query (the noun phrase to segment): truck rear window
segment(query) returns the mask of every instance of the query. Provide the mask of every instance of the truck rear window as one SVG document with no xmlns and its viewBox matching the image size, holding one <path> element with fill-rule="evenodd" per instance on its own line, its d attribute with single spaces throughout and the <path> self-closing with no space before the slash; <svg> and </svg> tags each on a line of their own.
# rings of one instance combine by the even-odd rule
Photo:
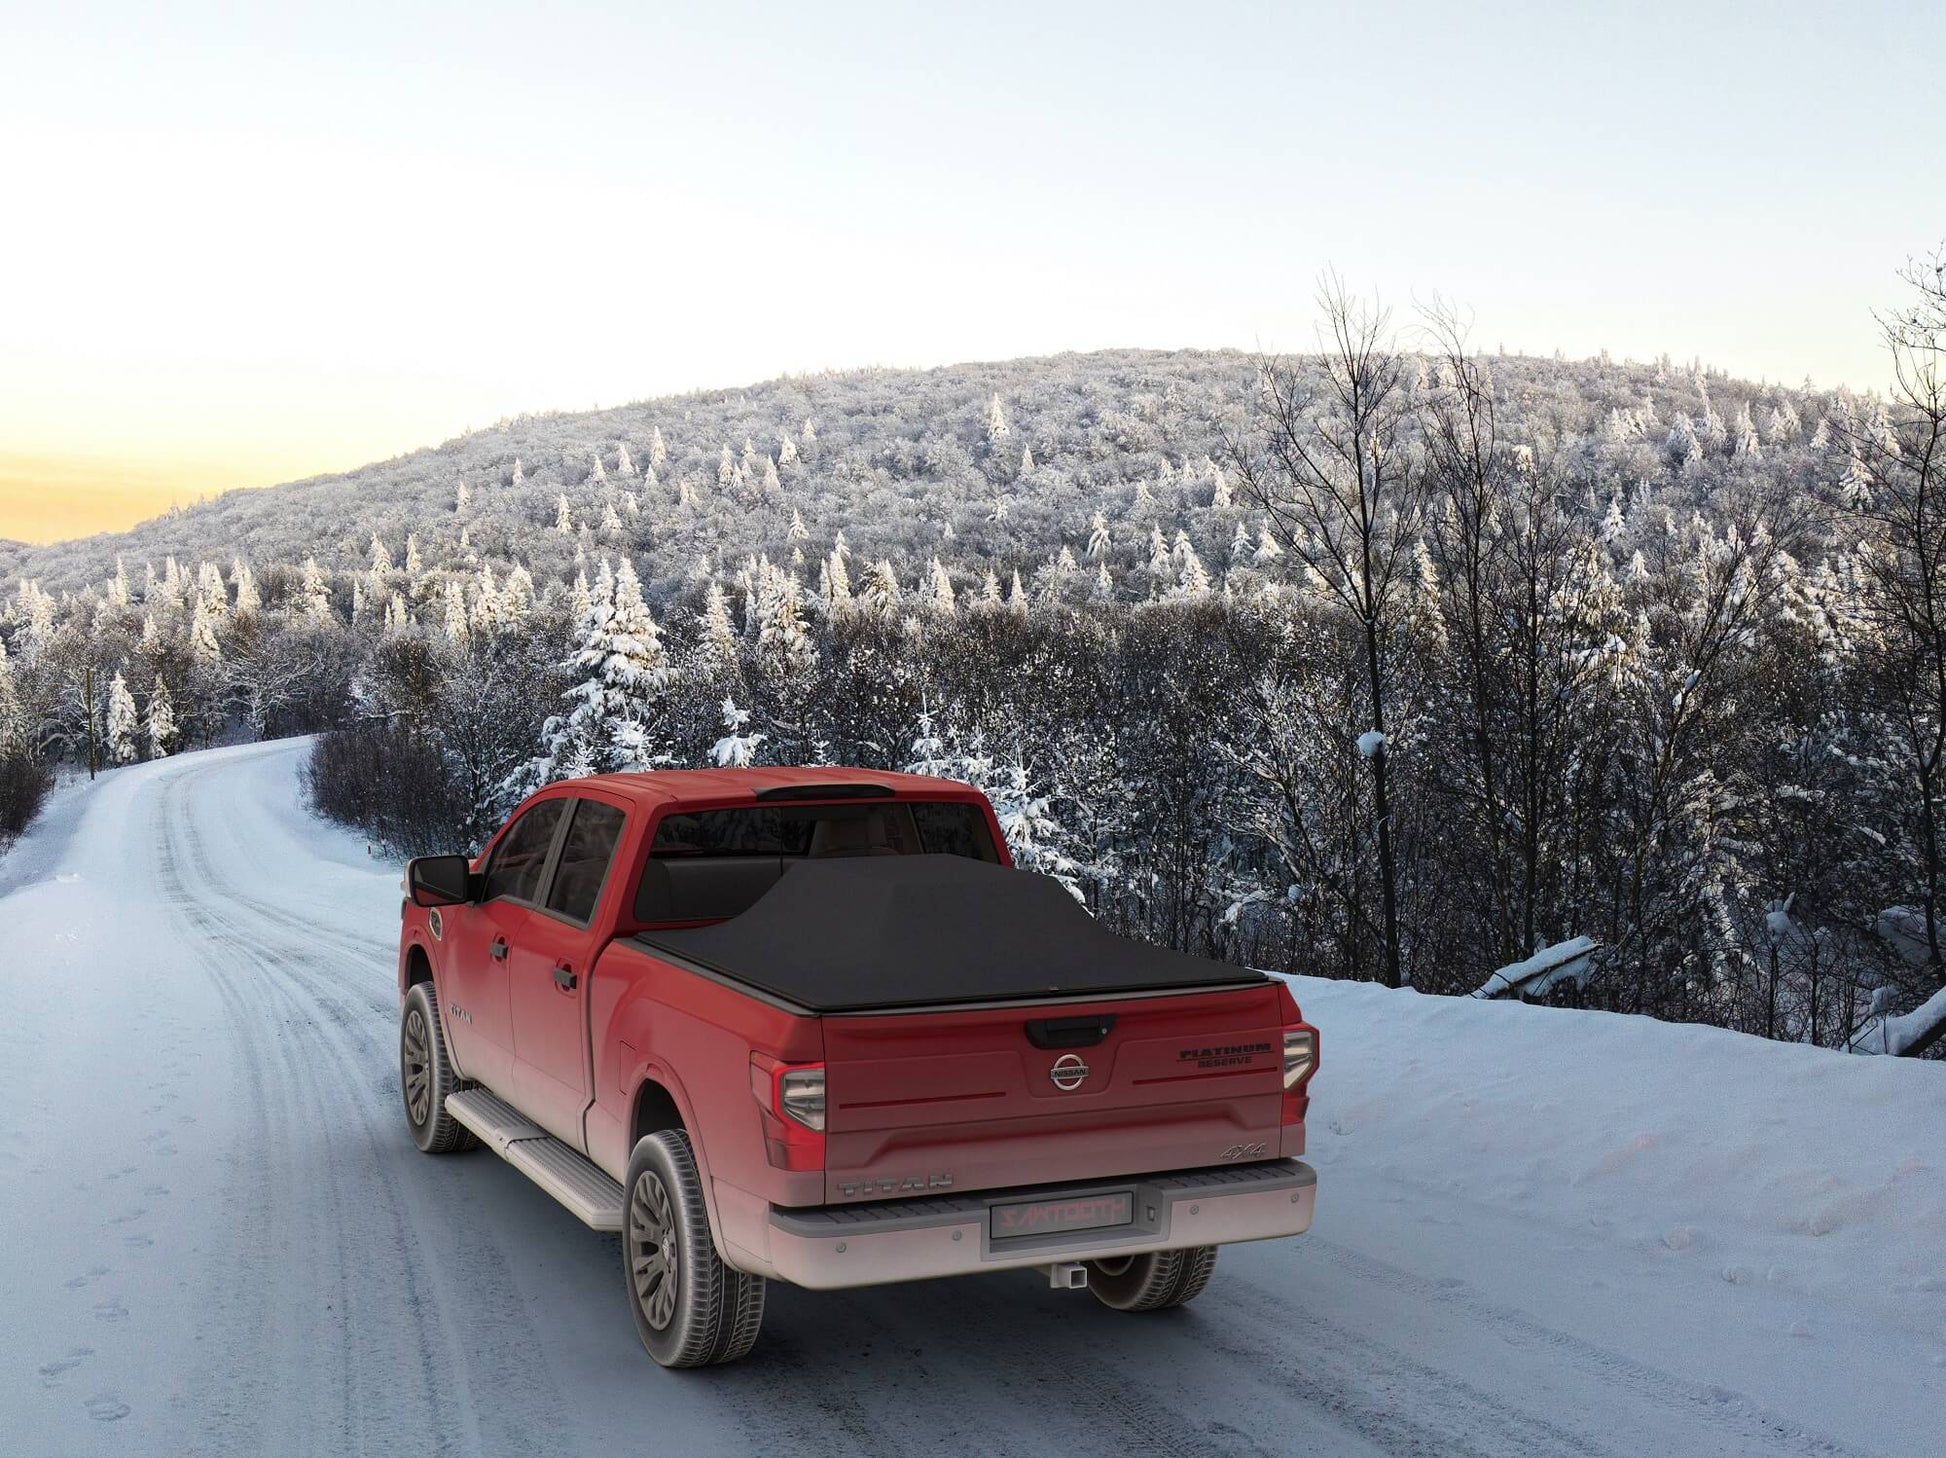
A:
<svg viewBox="0 0 1946 1458">
<path fill-rule="evenodd" d="M 855 855 L 948 854 L 995 863 L 999 860 L 984 815 L 973 805 L 949 802 L 898 802 L 874 804 L 824 804 L 760 806 L 671 814 L 661 819 L 650 853 L 655 859 L 752 856 L 794 858 Z"/>
</svg>

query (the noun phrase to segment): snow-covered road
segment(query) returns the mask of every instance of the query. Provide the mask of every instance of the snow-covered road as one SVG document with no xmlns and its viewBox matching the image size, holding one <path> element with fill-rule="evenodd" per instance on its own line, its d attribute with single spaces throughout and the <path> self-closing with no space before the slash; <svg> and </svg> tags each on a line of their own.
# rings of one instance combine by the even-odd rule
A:
<svg viewBox="0 0 1946 1458">
<path fill-rule="evenodd" d="M 299 808 L 299 742 L 212 751 L 119 771 L 64 796 L 0 872 L 0 1450 L 23 1455 L 237 1453 L 1106 1454 L 1630 1455 L 1936 1453 L 1946 1367 L 1946 1069 L 1780 1048 L 1705 1030 L 1299 982 L 1300 1000 L 1325 1033 L 1312 1125 L 1321 1200 L 1311 1237 L 1225 1251 L 1209 1293 L 1181 1313 L 1131 1319 L 1023 1273 L 831 1295 L 775 1287 L 758 1351 L 738 1367 L 669 1374 L 640 1352 L 621 1296 L 618 1253 L 491 1154 L 427 1159 L 408 1141 L 395 1086 L 397 871 Z"/>
</svg>

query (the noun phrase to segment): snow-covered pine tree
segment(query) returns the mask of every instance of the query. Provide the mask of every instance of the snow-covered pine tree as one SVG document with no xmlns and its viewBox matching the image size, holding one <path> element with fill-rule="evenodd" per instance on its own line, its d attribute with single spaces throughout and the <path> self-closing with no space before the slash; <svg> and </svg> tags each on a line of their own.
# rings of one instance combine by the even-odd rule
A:
<svg viewBox="0 0 1946 1458">
<path fill-rule="evenodd" d="M 788 466 L 796 463 L 800 459 L 797 445 L 787 430 L 781 435 L 777 459 L 780 466 Z"/>
<path fill-rule="evenodd" d="M 512 468 L 511 479 L 513 486 L 523 485 L 526 479 L 522 460 L 517 456 Z"/>
<path fill-rule="evenodd" d="M 510 627 L 525 623 L 532 611 L 536 594 L 532 576 L 523 564 L 516 563 L 510 571 L 500 593 L 499 614 L 502 625 Z"/>
<path fill-rule="evenodd" d="M 115 573 L 108 581 L 107 598 L 110 605 L 119 608 L 127 607 L 130 602 L 130 590 L 123 559 L 117 555 Z"/>
<path fill-rule="evenodd" d="M 371 538 L 370 549 L 371 571 L 376 576 L 388 575 L 393 569 L 393 561 L 388 549 L 380 536 L 375 532 Z"/>
<path fill-rule="evenodd" d="M 442 591 L 444 632 L 449 642 L 456 646 L 463 646 L 468 640 L 469 630 L 465 589 L 458 579 L 450 578 L 445 581 Z"/>
<path fill-rule="evenodd" d="M 423 562 L 415 534 L 407 534 L 403 570 L 416 580 L 423 573 Z"/>
<path fill-rule="evenodd" d="M 557 496 L 557 509 L 555 527 L 556 533 L 563 536 L 572 536 L 575 532 L 575 523 L 569 499 L 564 492 Z"/>
<path fill-rule="evenodd" d="M 1111 544 L 1110 534 L 1105 512 L 1098 510 L 1092 514 L 1091 531 L 1086 550 L 1089 558 L 1098 561 L 1104 560 Z"/>
<path fill-rule="evenodd" d="M 666 445 L 660 427 L 656 426 L 652 430 L 649 452 L 649 466 L 659 469 L 666 464 L 668 457 Z"/>
<path fill-rule="evenodd" d="M 622 441 L 617 444 L 618 457 L 617 474 L 623 478 L 632 479 L 636 477 L 638 472 L 626 442 Z"/>
<path fill-rule="evenodd" d="M 298 604 L 300 617 L 313 627 L 330 628 L 337 626 L 337 619 L 332 607 L 329 586 L 314 557 L 307 557 L 303 567 Z"/>
<path fill-rule="evenodd" d="M 106 716 L 106 748 L 111 764 L 122 765 L 132 762 L 138 755 L 138 737 L 140 728 L 135 700 L 127 686 L 123 672 L 117 669 L 109 686 Z"/>
<path fill-rule="evenodd" d="M 1200 599 L 1208 596 L 1211 589 L 1210 578 L 1198 555 L 1183 534 L 1179 539 L 1181 565 L 1177 585 L 1177 595 L 1190 599 Z"/>
<path fill-rule="evenodd" d="M 490 635 L 499 631 L 503 625 L 501 617 L 502 607 L 500 589 L 491 563 L 483 563 L 475 579 L 468 598 L 467 625 L 471 634 Z"/>
<path fill-rule="evenodd" d="M 998 393 L 996 392 L 991 396 L 987 410 L 986 426 L 989 443 L 996 443 L 1010 434 L 1010 427 Z"/>
<path fill-rule="evenodd" d="M 165 758 L 170 752 L 177 734 L 173 704 L 165 683 L 158 677 L 150 694 L 146 710 L 145 731 L 149 759 Z"/>
<path fill-rule="evenodd" d="M 1754 461 L 1761 456 L 1759 437 L 1747 401 L 1738 408 L 1732 431 L 1734 455 Z"/>
<path fill-rule="evenodd" d="M 978 608 L 982 612 L 999 612 L 1004 606 L 1004 600 L 1000 583 L 996 574 L 990 566 L 984 574 Z"/>
<path fill-rule="evenodd" d="M 719 767 L 740 768 L 751 766 L 766 736 L 760 733 L 748 733 L 745 728 L 752 717 L 750 711 L 739 709 L 731 698 L 725 697 L 721 707 L 724 734 L 711 748 L 711 761 Z"/>
<path fill-rule="evenodd" d="M 840 533 L 839 541 L 826 560 L 821 574 L 824 580 L 823 591 L 826 601 L 826 613 L 834 619 L 840 618 L 853 609 L 854 601 Z"/>
<path fill-rule="evenodd" d="M 881 558 L 867 569 L 864 583 L 858 595 L 858 603 L 867 612 L 888 620 L 896 616 L 903 595 L 890 559 Z"/>
<path fill-rule="evenodd" d="M 951 616 L 956 612 L 956 596 L 950 574 L 938 557 L 934 556 L 930 561 L 931 604 L 934 610 L 942 615 Z"/>
<path fill-rule="evenodd" d="M 1160 588 L 1171 581 L 1175 574 L 1174 559 L 1167 540 L 1158 527 L 1152 527 L 1149 554 L 1148 568 L 1151 579 L 1151 596 L 1155 596 Z"/>
<path fill-rule="evenodd" d="M 0 638 L 0 757 L 15 753 L 27 742 L 29 728 L 26 715 L 21 704 L 12 663 L 9 657 L 4 638 Z"/>
<path fill-rule="evenodd" d="M 592 452 L 592 466 L 588 480 L 597 484 L 605 483 L 608 478 L 599 447 Z"/>
</svg>

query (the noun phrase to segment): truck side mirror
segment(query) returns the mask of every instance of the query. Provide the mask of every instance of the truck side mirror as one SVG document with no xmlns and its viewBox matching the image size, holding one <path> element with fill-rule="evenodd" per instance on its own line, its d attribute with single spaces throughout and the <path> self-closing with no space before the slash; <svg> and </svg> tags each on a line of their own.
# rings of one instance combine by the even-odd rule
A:
<svg viewBox="0 0 1946 1458">
<path fill-rule="evenodd" d="M 408 892 L 413 903 L 421 907 L 433 907 L 463 904 L 473 900 L 473 883 L 468 858 L 460 855 L 441 855 L 414 858 L 407 863 L 406 872 Z"/>
</svg>

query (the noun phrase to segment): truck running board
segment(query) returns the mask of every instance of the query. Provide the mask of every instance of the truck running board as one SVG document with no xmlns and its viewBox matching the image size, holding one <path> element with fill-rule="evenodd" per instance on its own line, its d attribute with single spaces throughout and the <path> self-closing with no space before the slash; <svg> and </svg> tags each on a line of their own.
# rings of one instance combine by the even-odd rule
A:
<svg viewBox="0 0 1946 1458">
<path fill-rule="evenodd" d="M 482 1087 L 450 1093 L 445 1102 L 446 1110 L 497 1154 L 514 1166 L 592 1229 L 617 1232 L 623 1228 L 623 1187 L 573 1149 L 524 1118 L 519 1112 Z"/>
</svg>

